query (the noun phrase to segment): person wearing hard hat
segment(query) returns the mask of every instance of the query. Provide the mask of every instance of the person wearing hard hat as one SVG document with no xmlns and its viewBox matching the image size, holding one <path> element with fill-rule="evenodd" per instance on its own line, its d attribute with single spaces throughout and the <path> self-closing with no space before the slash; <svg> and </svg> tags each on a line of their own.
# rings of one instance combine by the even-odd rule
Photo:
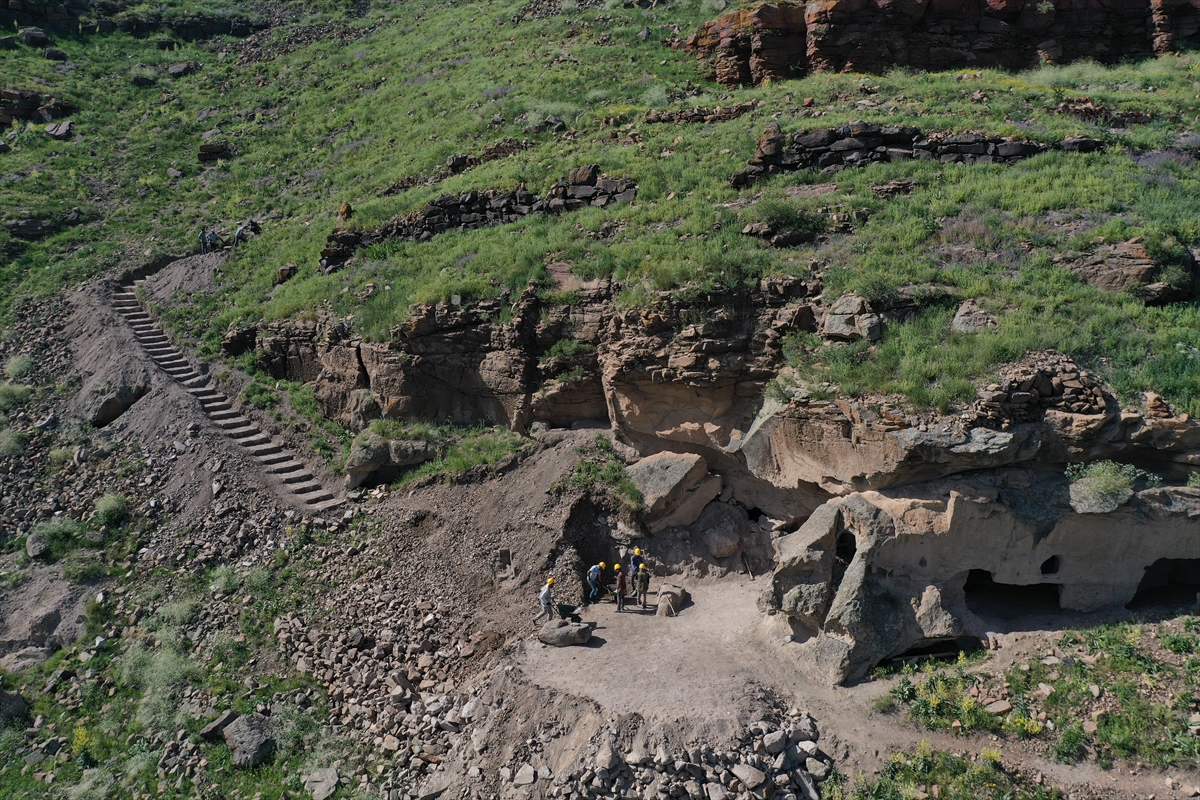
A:
<svg viewBox="0 0 1200 800">
<path fill-rule="evenodd" d="M 650 574 L 645 563 L 642 563 L 633 577 L 638 603 L 643 610 L 647 608 L 648 591 L 650 582 Z"/>
<path fill-rule="evenodd" d="M 625 573 L 622 571 L 620 563 L 613 566 L 614 568 L 616 581 L 615 592 L 617 611 L 624 611 L 625 596 L 628 586 Z"/>
<path fill-rule="evenodd" d="M 629 558 L 629 579 L 631 583 L 638 573 L 641 567 L 645 562 L 641 548 L 635 548 Z"/>
<path fill-rule="evenodd" d="M 589 591 L 588 603 L 597 603 L 604 593 L 603 584 L 603 572 L 606 568 L 605 562 L 600 562 L 588 569 L 586 576 L 590 591 Z"/>
<path fill-rule="evenodd" d="M 532 619 L 535 623 L 541 620 L 542 615 L 546 615 L 547 621 L 554 620 L 554 615 L 555 603 L 552 588 L 555 583 L 554 577 L 549 577 L 537 596 L 541 606 L 541 612 Z"/>
</svg>

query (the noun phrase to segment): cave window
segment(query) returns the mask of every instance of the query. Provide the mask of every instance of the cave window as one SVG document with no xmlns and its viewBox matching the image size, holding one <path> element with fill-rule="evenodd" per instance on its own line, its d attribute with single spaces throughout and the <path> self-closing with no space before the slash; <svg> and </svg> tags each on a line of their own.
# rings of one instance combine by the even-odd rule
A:
<svg viewBox="0 0 1200 800">
<path fill-rule="evenodd" d="M 1058 573 L 1060 568 L 1060 557 L 1056 555 L 1045 560 L 1042 564 L 1040 570 L 1042 575 L 1054 575 Z"/>
</svg>

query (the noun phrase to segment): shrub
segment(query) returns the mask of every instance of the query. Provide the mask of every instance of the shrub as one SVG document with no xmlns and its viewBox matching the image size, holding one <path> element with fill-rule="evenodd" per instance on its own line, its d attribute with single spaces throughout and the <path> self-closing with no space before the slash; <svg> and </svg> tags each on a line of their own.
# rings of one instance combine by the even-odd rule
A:
<svg viewBox="0 0 1200 800">
<path fill-rule="evenodd" d="M 56 448 L 51 450 L 47 457 L 47 468 L 50 474 L 56 474 L 61 472 L 73 459 L 73 454 L 71 450 L 64 448 Z"/>
<path fill-rule="evenodd" d="M 248 385 L 241 395 L 242 402 L 263 410 L 271 408 L 277 405 L 279 401 L 279 394 L 274 388 L 255 382 Z"/>
<path fill-rule="evenodd" d="M 1188 475 L 1186 486 L 1193 488 L 1200 488 L 1200 472 L 1193 472 Z"/>
<path fill-rule="evenodd" d="M 45 537 L 51 546 L 51 558 L 57 559 L 61 558 L 68 553 L 73 544 L 84 532 L 83 526 L 75 520 L 64 516 L 59 516 L 35 526 L 31 535 L 39 534 Z"/>
<path fill-rule="evenodd" d="M 569 480 L 569 484 L 589 492 L 599 491 L 612 494 L 625 509 L 632 511 L 640 510 L 645 502 L 641 493 L 628 475 L 624 465 L 618 458 L 610 440 L 602 434 L 597 434 L 594 445 L 596 452 L 590 453 L 581 447 L 575 450 L 580 456 Z"/>
<path fill-rule="evenodd" d="M 572 338 L 564 338 L 559 340 L 548 350 L 543 358 L 543 364 L 551 359 L 561 358 L 568 359 L 583 355 L 589 354 L 594 350 L 591 346 Z"/>
<path fill-rule="evenodd" d="M 22 378 L 30 373 L 34 364 L 33 359 L 27 355 L 17 355 L 8 359 L 5 366 L 5 373 L 10 379 L 15 380 Z"/>
<path fill-rule="evenodd" d="M 28 386 L 9 382 L 0 384 L 0 411 L 8 410 L 23 403 L 28 399 L 32 392 L 32 388 Z"/>
<path fill-rule="evenodd" d="M 1131 491 L 1136 481 L 1143 480 L 1149 488 L 1161 485 L 1162 481 L 1160 476 L 1147 472 L 1131 465 L 1105 460 L 1086 464 L 1072 464 L 1067 467 L 1066 476 L 1073 484 L 1086 479 L 1092 492 L 1106 499 L 1119 499 L 1126 491 Z"/>
<path fill-rule="evenodd" d="M 0 430 L 0 456 L 9 457 L 17 455 L 21 452 L 23 441 L 20 433 L 9 429 Z"/>
<path fill-rule="evenodd" d="M 126 498 L 118 494 L 107 494 L 97 500 L 95 506 L 95 517 L 100 526 L 106 530 L 114 530 L 128 518 L 128 504 Z"/>
<path fill-rule="evenodd" d="M 68 557 L 63 564 L 63 574 L 69 581 L 84 582 L 99 580 L 108 576 L 108 570 L 93 554 L 75 553 Z"/>
<path fill-rule="evenodd" d="M 233 565 L 221 565 L 214 570 L 212 574 L 209 587 L 211 592 L 218 594 L 228 595 L 236 591 L 240 584 Z"/>
<path fill-rule="evenodd" d="M 1160 641 L 1163 648 L 1173 653 L 1181 655 L 1186 655 L 1195 652 L 1197 644 L 1197 640 L 1195 636 L 1187 634 L 1179 634 L 1167 633 L 1160 636 Z"/>
</svg>

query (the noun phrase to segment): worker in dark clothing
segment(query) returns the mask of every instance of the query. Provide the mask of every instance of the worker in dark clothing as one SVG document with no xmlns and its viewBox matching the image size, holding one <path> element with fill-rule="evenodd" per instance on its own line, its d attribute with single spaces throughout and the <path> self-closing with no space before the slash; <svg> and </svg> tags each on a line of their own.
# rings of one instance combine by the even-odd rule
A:
<svg viewBox="0 0 1200 800">
<path fill-rule="evenodd" d="M 629 558 L 629 578 L 632 583 L 641 567 L 645 563 L 642 552 L 639 548 L 635 548 Z"/>
<path fill-rule="evenodd" d="M 634 576 L 634 584 L 637 597 L 637 601 L 642 609 L 647 609 L 648 592 L 650 581 L 650 576 L 649 571 L 643 562 Z"/>
<path fill-rule="evenodd" d="M 216 252 L 223 244 L 215 229 L 208 231 L 206 238 L 208 243 L 208 252 Z"/>
<path fill-rule="evenodd" d="M 617 611 L 624 611 L 625 596 L 627 589 L 627 582 L 625 573 L 621 569 L 621 564 L 614 565 L 616 582 L 615 591 Z"/>
<path fill-rule="evenodd" d="M 604 593 L 603 584 L 603 572 L 607 566 L 604 562 L 600 562 L 588 569 L 586 577 L 589 588 L 588 602 L 593 604 L 599 601 L 602 597 Z"/>
</svg>

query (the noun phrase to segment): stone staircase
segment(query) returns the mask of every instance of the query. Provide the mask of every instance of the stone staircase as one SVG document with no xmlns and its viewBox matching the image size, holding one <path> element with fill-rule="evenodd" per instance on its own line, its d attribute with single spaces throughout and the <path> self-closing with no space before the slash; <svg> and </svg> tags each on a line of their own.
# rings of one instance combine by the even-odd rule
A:
<svg viewBox="0 0 1200 800">
<path fill-rule="evenodd" d="M 312 474 L 306 465 L 235 409 L 227 397 L 213 387 L 209 377 L 199 374 L 169 340 L 160 326 L 142 307 L 136 295 L 136 288 L 142 281 L 135 281 L 114 295 L 112 303 L 114 308 L 130 325 L 137 339 L 159 368 L 176 380 L 196 399 L 212 422 L 263 466 L 266 472 L 277 477 L 290 496 L 308 511 L 321 512 L 340 505 L 345 501 L 331 494 Z"/>
</svg>

